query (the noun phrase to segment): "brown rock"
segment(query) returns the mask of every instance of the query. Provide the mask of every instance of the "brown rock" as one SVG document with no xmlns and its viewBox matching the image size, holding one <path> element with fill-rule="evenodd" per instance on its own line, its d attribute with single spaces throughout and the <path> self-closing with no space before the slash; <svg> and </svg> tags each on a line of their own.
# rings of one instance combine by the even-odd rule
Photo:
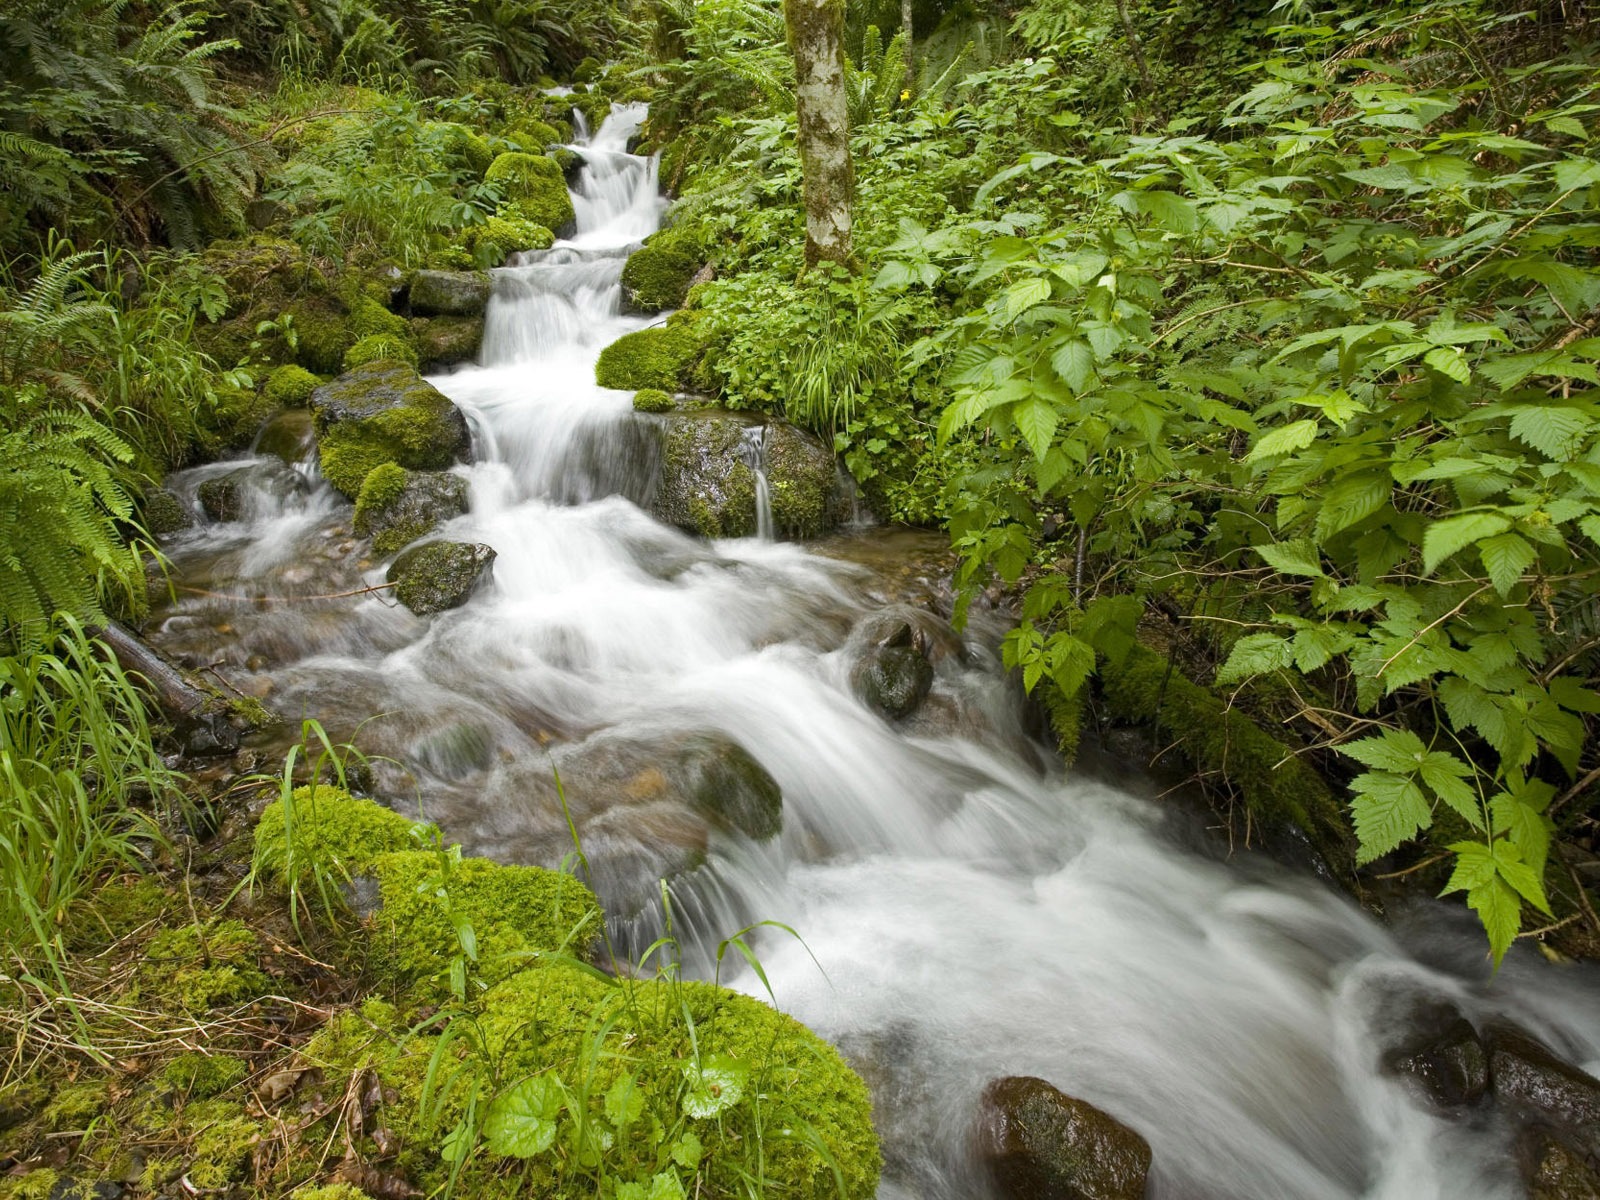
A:
<svg viewBox="0 0 1600 1200">
<path fill-rule="evenodd" d="M 1008 1077 L 992 1081 L 983 1092 L 978 1127 L 978 1151 L 1004 1196 L 1012 1200 L 1142 1200 L 1151 1163 L 1151 1148 L 1141 1135 L 1086 1102 L 1069 1097 L 1044 1080 L 1031 1077 Z"/>
</svg>

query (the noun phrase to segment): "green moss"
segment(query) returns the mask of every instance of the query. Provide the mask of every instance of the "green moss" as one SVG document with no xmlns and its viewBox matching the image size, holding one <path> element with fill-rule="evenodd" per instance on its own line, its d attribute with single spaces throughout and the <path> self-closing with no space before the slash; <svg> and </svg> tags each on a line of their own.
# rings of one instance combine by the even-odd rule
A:
<svg viewBox="0 0 1600 1200">
<path fill-rule="evenodd" d="M 392 312 L 373 298 L 363 294 L 356 296 L 351 305 L 350 328 L 358 339 L 379 335 L 386 335 L 403 340 L 407 337 L 408 328 L 404 318 Z"/>
<path fill-rule="evenodd" d="M 43 1124 L 50 1132 L 80 1131 L 86 1128 L 107 1109 L 109 1102 L 107 1083 L 98 1079 L 65 1085 L 56 1092 L 41 1114 Z"/>
<path fill-rule="evenodd" d="M 146 877 L 112 879 L 86 900 L 74 904 L 68 913 L 64 939 L 68 949 L 79 952 L 92 952 L 114 944 L 161 921 L 173 908 L 175 899 L 156 880 Z"/>
<path fill-rule="evenodd" d="M 668 392 L 695 391 L 705 382 L 700 368 L 711 337 L 696 313 L 677 313 L 663 326 L 654 326 L 625 335 L 603 350 L 596 364 L 596 381 L 602 387 L 624 390 L 655 389 Z"/>
<path fill-rule="evenodd" d="M 418 348 L 419 361 L 425 368 L 431 365 L 450 365 L 477 360 L 480 351 L 484 329 L 484 319 L 480 317 L 439 316 L 435 317 L 414 317 L 409 322 L 412 340 Z"/>
<path fill-rule="evenodd" d="M 1059 750 L 1065 762 L 1069 764 L 1075 760 L 1079 746 L 1084 718 L 1084 688 L 1069 694 L 1063 691 L 1047 678 L 1035 693 L 1044 711 Z"/>
<path fill-rule="evenodd" d="M 51 1168 L 40 1168 L 0 1181 L 0 1196 L 7 1200 L 52 1200 L 63 1179 L 59 1172 Z"/>
<path fill-rule="evenodd" d="M 654 235 L 629 257 L 622 272 L 621 280 L 631 305 L 639 311 L 657 311 L 679 307 L 683 304 L 693 279 L 705 261 L 703 249 L 685 227 L 675 227 Z"/>
<path fill-rule="evenodd" d="M 749 997 L 707 983 L 627 982 L 612 984 L 556 965 L 523 972 L 501 983 L 485 996 L 483 1029 L 504 1080 L 553 1070 L 570 1086 L 600 1097 L 624 1070 L 633 1071 L 646 1103 L 643 1126 L 670 1129 L 683 1120 L 680 1097 L 695 1060 L 725 1055 L 746 1065 L 750 1074 L 743 1098 L 716 1118 L 686 1120 L 705 1148 L 695 1189 L 706 1195 L 741 1195 L 740 1178 L 754 1167 L 757 1151 L 753 1098 L 760 1095 L 765 1136 L 758 1149 L 770 1194 L 816 1200 L 865 1200 L 876 1192 L 880 1161 L 867 1089 L 833 1049 L 793 1019 Z M 838 1167 L 844 1186 L 838 1191 L 829 1159 Z M 777 1138 L 776 1130 L 794 1131 L 802 1136 Z M 813 1141 L 825 1146 L 827 1158 L 814 1148 Z"/>
<path fill-rule="evenodd" d="M 537 154 L 547 153 L 551 146 L 570 141 L 570 133 L 564 135 L 554 126 L 542 120 L 524 116 L 505 130 L 505 137 L 526 152 Z"/>
<path fill-rule="evenodd" d="M 787 423 L 772 423 L 768 428 L 765 439 L 766 466 L 774 528 L 784 537 L 813 538 L 829 532 L 840 520 L 837 458 L 830 449 Z"/>
<path fill-rule="evenodd" d="M 384 904 L 374 919 L 375 946 L 384 971 L 397 979 L 424 979 L 442 973 L 459 949 L 452 917 L 469 921 L 476 937 L 481 971 L 493 980 L 525 967 L 529 953 L 562 951 L 582 956 L 601 929 L 598 901 L 584 884 L 568 875 L 534 866 L 509 866 L 471 857 L 453 865 L 447 878 L 440 874 L 440 854 L 423 851 L 406 851 L 377 856 L 372 863 Z M 448 909 L 440 895 L 441 889 L 448 893 Z"/>
<path fill-rule="evenodd" d="M 230 716 L 254 731 L 278 725 L 280 719 L 255 697 L 239 696 L 230 699 L 227 703 L 227 710 Z"/>
<path fill-rule="evenodd" d="M 268 993 L 272 985 L 257 963 L 260 946 L 255 934 L 240 921 L 229 919 L 198 926 L 193 924 L 161 930 L 152 938 L 140 968 L 140 991 L 191 1013 L 200 1013 L 219 1006 L 236 1005 Z"/>
<path fill-rule="evenodd" d="M 261 1127 L 245 1115 L 242 1106 L 227 1101 L 213 1100 L 187 1106 L 184 1113 L 184 1127 L 192 1132 L 191 1161 L 185 1176 L 195 1188 L 204 1191 L 224 1188 L 243 1179 L 249 1166 L 252 1148 L 262 1133 Z"/>
<path fill-rule="evenodd" d="M 647 388 L 636 392 L 633 401 L 633 406 L 636 411 L 651 413 L 660 413 L 674 410 L 675 404 L 672 396 L 664 390 Z"/>
<path fill-rule="evenodd" d="M 262 426 L 280 407 L 271 399 L 253 389 L 222 386 L 216 389 L 216 406 L 210 411 L 201 411 L 199 415 L 207 450 L 216 451 L 241 449 L 248 446 Z"/>
<path fill-rule="evenodd" d="M 356 501 L 356 524 L 361 525 L 363 513 L 384 508 L 394 501 L 404 490 L 407 478 L 406 470 L 393 463 L 386 463 L 370 472 L 363 483 Z"/>
<path fill-rule="evenodd" d="M 464 420 L 450 401 L 403 363 L 380 360 L 359 366 L 333 382 L 318 389 L 312 400 L 322 471 L 331 484 L 349 498 L 355 499 L 368 472 L 387 461 L 413 469 L 444 469 L 465 455 L 471 444 Z"/>
<path fill-rule="evenodd" d="M 417 363 L 417 352 L 408 340 L 384 334 L 362 337 L 344 355 L 344 368 L 348 370 L 373 362 L 400 362 L 415 367 Z"/>
<path fill-rule="evenodd" d="M 451 123 L 444 125 L 446 153 L 481 178 L 494 158 L 494 152 L 485 138 L 463 125 Z"/>
<path fill-rule="evenodd" d="M 577 84 L 588 84 L 600 76 L 604 70 L 604 65 L 598 60 L 591 56 L 585 56 L 574 69 L 572 75 L 572 81 Z"/>
<path fill-rule="evenodd" d="M 374 859 L 380 854 L 409 849 L 417 844 L 412 834 L 414 822 L 373 801 L 351 797 L 348 792 L 328 784 L 296 788 L 287 807 L 280 798 L 262 811 L 254 835 L 256 867 L 277 883 L 311 884 L 318 868 L 340 877 L 369 873 Z"/>
<path fill-rule="evenodd" d="M 295 358 L 302 366 L 319 375 L 335 375 L 341 370 L 345 353 L 357 339 L 345 316 L 330 306 L 298 303 L 288 309 L 296 339 Z"/>
<path fill-rule="evenodd" d="M 262 394 L 277 407 L 283 408 L 303 406 L 319 383 L 317 376 L 297 365 L 285 365 L 274 369 L 267 379 Z"/>
<path fill-rule="evenodd" d="M 498 156 L 485 174 L 485 181 L 499 186 L 506 199 L 517 204 L 516 212 L 525 219 L 558 232 L 572 224 L 575 215 L 561 166 L 548 156 L 508 151 Z"/>
<path fill-rule="evenodd" d="M 1234 788 L 1257 820 L 1295 826 L 1306 834 L 1327 863 L 1337 871 L 1346 871 L 1352 860 L 1353 839 L 1342 809 L 1326 782 L 1286 744 L 1266 733 L 1249 717 L 1209 689 L 1192 683 L 1166 656 L 1137 645 L 1119 667 L 1108 667 L 1099 677 L 1110 715 L 1128 723 L 1153 723 L 1200 772 L 1219 778 Z"/>
<path fill-rule="evenodd" d="M 555 242 L 555 235 L 518 202 L 506 202 L 500 212 L 486 221 L 463 230 L 459 244 L 468 262 L 479 268 L 499 266 L 510 255 L 519 251 L 548 249 Z"/>
<path fill-rule="evenodd" d="M 354 517 L 354 529 L 358 535 L 372 537 L 374 549 L 381 555 L 393 554 L 430 532 L 442 521 L 467 511 L 467 485 L 459 476 L 436 472 L 408 472 L 390 462 L 370 472 L 358 496 Z"/>
<path fill-rule="evenodd" d="M 211 1055 L 188 1051 L 169 1061 L 162 1069 L 160 1079 L 166 1089 L 185 1097 L 197 1100 L 209 1099 L 241 1083 L 249 1072 L 246 1064 L 239 1059 L 224 1055 Z"/>
<path fill-rule="evenodd" d="M 353 1186 L 344 1182 L 300 1188 L 291 1194 L 291 1200 L 370 1200 L 368 1194 Z"/>
</svg>

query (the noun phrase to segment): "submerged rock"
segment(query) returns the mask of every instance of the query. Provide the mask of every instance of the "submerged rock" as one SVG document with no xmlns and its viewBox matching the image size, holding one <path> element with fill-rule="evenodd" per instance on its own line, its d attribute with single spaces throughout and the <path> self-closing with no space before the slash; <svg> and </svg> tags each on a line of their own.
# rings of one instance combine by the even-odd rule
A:
<svg viewBox="0 0 1600 1200">
<path fill-rule="evenodd" d="M 991 1082 L 983 1092 L 978 1127 L 978 1152 L 1004 1194 L 1012 1200 L 1142 1200 L 1152 1156 L 1145 1138 L 1089 1103 L 1067 1096 L 1043 1079 L 1029 1077 L 1007 1077 Z"/>
<path fill-rule="evenodd" d="M 409 322 L 411 335 L 417 347 L 418 359 L 424 370 L 447 367 L 477 361 L 480 352 L 485 326 L 483 316 L 467 317 L 440 316 L 414 318 Z"/>
<path fill-rule="evenodd" d="M 317 388 L 310 400 L 323 472 L 331 484 L 350 499 L 356 498 L 368 472 L 386 462 L 415 470 L 441 470 L 470 457 L 471 439 L 466 420 L 453 403 L 406 364 L 378 360 L 358 367 Z"/>
<path fill-rule="evenodd" d="M 1527 1131 L 1519 1141 L 1517 1154 L 1527 1186 L 1530 1200 L 1593 1200 L 1600 1195 L 1600 1171 L 1585 1161 L 1583 1156 L 1541 1131 Z"/>
<path fill-rule="evenodd" d="M 165 537 L 191 527 L 195 524 L 195 517 L 186 504 L 173 492 L 163 487 L 152 491 L 145 496 L 141 517 L 145 529 L 156 538 Z"/>
<path fill-rule="evenodd" d="M 459 475 L 436 471 L 408 471 L 392 464 L 385 464 L 370 472 L 358 496 L 354 519 L 355 533 L 373 538 L 374 549 L 380 554 L 394 553 L 433 530 L 439 523 L 467 512 L 468 490 L 466 480 Z"/>
<path fill-rule="evenodd" d="M 755 840 L 766 840 L 776 835 L 782 828 L 782 792 L 777 782 L 743 747 L 727 739 L 708 740 L 686 751 L 683 756 L 690 776 L 689 797 L 692 807 L 713 823 L 742 833 Z"/>
<path fill-rule="evenodd" d="M 276 457 L 289 466 L 305 460 L 316 446 L 311 415 L 307 409 L 287 409 L 277 414 L 266 423 L 258 434 L 253 449 L 257 455 Z"/>
<path fill-rule="evenodd" d="M 481 317 L 485 313 L 492 291 L 492 285 L 488 272 L 470 271 L 418 270 L 412 279 L 409 294 L 411 312 L 419 316 Z"/>
<path fill-rule="evenodd" d="M 483 544 L 437 541 L 413 547 L 400 555 L 387 571 L 386 580 L 395 586 L 395 596 L 418 616 L 429 615 L 464 604 L 494 560 L 495 551 Z"/>
<path fill-rule="evenodd" d="M 1383 1071 L 1406 1079 L 1435 1106 L 1447 1109 L 1475 1105 L 1489 1092 L 1488 1053 L 1477 1030 L 1452 1003 L 1428 996 L 1411 996 L 1407 1007 L 1390 1019 L 1398 1028 L 1398 1036 L 1382 1056 Z"/>
<path fill-rule="evenodd" d="M 268 460 L 249 465 L 201 483 L 197 490 L 201 506 L 210 519 L 220 522 L 236 521 L 253 515 L 264 501 L 280 503 L 292 496 L 305 494 L 308 490 L 306 478 L 280 461 Z"/>
<path fill-rule="evenodd" d="M 1550 1129 L 1562 1142 L 1588 1156 L 1600 1159 L 1600 1081 L 1557 1055 L 1554 1051 L 1522 1030 L 1504 1023 L 1488 1029 L 1489 1071 L 1497 1101 L 1525 1119 Z"/>
</svg>

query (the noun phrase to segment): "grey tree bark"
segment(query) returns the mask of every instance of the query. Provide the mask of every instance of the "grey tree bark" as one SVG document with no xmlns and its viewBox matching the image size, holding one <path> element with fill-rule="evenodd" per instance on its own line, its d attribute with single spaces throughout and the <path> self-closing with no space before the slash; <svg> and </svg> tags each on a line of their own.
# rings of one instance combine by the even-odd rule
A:
<svg viewBox="0 0 1600 1200">
<path fill-rule="evenodd" d="M 903 91 L 909 94 L 915 94 L 913 0 L 901 0 L 900 6 L 901 30 L 905 41 Z"/>
<path fill-rule="evenodd" d="M 806 220 L 805 260 L 807 269 L 825 260 L 854 267 L 851 212 L 854 189 L 844 75 L 843 0 L 785 0 L 784 8 L 790 46 L 796 65 L 796 101 Z"/>
</svg>

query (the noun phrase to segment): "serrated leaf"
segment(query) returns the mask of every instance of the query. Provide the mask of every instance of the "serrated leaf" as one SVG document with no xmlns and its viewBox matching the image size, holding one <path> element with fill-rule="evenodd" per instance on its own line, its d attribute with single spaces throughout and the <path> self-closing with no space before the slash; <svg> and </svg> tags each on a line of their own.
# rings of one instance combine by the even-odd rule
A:
<svg viewBox="0 0 1600 1200">
<path fill-rule="evenodd" d="M 1406 166 L 1396 164 L 1387 165 L 1344 172 L 1342 176 L 1365 186 L 1386 190 L 1414 191 L 1428 188 L 1428 184 L 1420 181 Z"/>
<path fill-rule="evenodd" d="M 1060 417 L 1053 405 L 1042 399 L 1035 397 L 1015 405 L 1012 410 L 1012 417 L 1018 429 L 1034 454 L 1036 460 L 1042 463 L 1049 450 Z"/>
<path fill-rule="evenodd" d="M 1489 882 L 1468 891 L 1467 903 L 1478 915 L 1488 936 L 1493 963 L 1497 967 L 1513 943 L 1520 928 L 1521 905 L 1517 895 L 1507 883 L 1497 877 Z"/>
<path fill-rule="evenodd" d="M 1552 460 L 1563 460 L 1572 456 L 1578 448 L 1585 434 L 1590 431 L 1594 423 L 1589 417 L 1570 408 L 1551 405 L 1528 405 L 1517 408 L 1510 425 L 1511 435 L 1544 454 Z"/>
<path fill-rule="evenodd" d="M 620 1131 L 628 1125 L 639 1119 L 644 1110 L 645 1098 L 633 1073 L 623 1073 L 605 1094 L 604 1109 L 607 1120 Z"/>
<path fill-rule="evenodd" d="M 1317 437 L 1318 424 L 1315 420 L 1308 419 L 1297 421 L 1264 434 L 1246 456 L 1245 461 L 1250 462 L 1303 449 L 1311 445 Z"/>
<path fill-rule="evenodd" d="M 1538 875 L 1542 876 L 1551 842 L 1551 823 L 1543 813 L 1507 792 L 1500 792 L 1490 801 L 1494 833 L 1506 835 L 1517 848 L 1523 861 Z"/>
<path fill-rule="evenodd" d="M 1337 746 L 1339 752 L 1377 770 L 1404 775 L 1415 774 L 1426 759 L 1427 751 L 1419 736 L 1407 730 L 1386 730 L 1381 734 Z"/>
<path fill-rule="evenodd" d="M 1357 865 L 1365 865 L 1391 852 L 1431 822 L 1431 810 L 1420 788 L 1411 778 L 1373 770 L 1356 777 L 1351 786 L 1354 796 L 1351 807 L 1359 845 L 1357 856 Z"/>
<path fill-rule="evenodd" d="M 1317 517 L 1316 536 L 1319 540 L 1325 540 L 1349 528 L 1384 508 L 1389 502 L 1392 492 L 1392 486 L 1387 469 L 1380 471 L 1366 471 L 1342 478 L 1330 488 L 1324 498 Z"/>
<path fill-rule="evenodd" d="M 562 1088 L 549 1075 L 540 1075 L 522 1081 L 495 1099 L 488 1109 L 483 1128 L 485 1138 L 494 1153 L 510 1157 L 531 1158 L 548 1151 L 555 1141 L 557 1132 L 556 1118 L 562 1102 Z"/>
<path fill-rule="evenodd" d="M 1251 548 L 1270 566 L 1281 574 L 1317 578 L 1323 577 L 1325 573 L 1321 564 L 1316 544 L 1309 537 L 1285 542 L 1256 545 Z"/>
<path fill-rule="evenodd" d="M 1431 350 L 1424 356 L 1424 362 L 1435 370 L 1456 381 L 1463 384 L 1470 382 L 1471 370 L 1463 354 L 1455 348 L 1441 346 Z"/>
<path fill-rule="evenodd" d="M 1498 876 L 1508 884 L 1524 900 L 1540 911 L 1548 915 L 1550 911 L 1540 877 L 1521 858 L 1519 850 L 1515 844 L 1505 840 L 1497 840 L 1491 845 Z"/>
<path fill-rule="evenodd" d="M 1047 644 L 1051 680 L 1066 695 L 1075 694 L 1094 671 L 1096 663 L 1095 649 L 1077 637 L 1066 633 L 1056 633 L 1051 636 Z"/>
<path fill-rule="evenodd" d="M 1076 338 L 1066 342 L 1056 350 L 1051 360 L 1052 367 L 1076 394 L 1086 390 L 1094 376 L 1094 352 L 1087 342 Z"/>
<path fill-rule="evenodd" d="M 703 1145 L 697 1135 L 691 1130 L 685 1130 L 671 1146 L 671 1157 L 674 1162 L 688 1170 L 694 1170 L 698 1168 L 704 1153 Z"/>
<path fill-rule="evenodd" d="M 1475 828 L 1484 829 L 1484 818 L 1478 793 L 1465 781 L 1474 775 L 1472 768 L 1447 752 L 1433 751 L 1425 755 L 1418 773 L 1426 787 L 1455 812 Z"/>
<path fill-rule="evenodd" d="M 1452 517 L 1431 523 L 1423 534 L 1423 552 L 1425 573 L 1430 573 L 1457 552 L 1474 543 L 1505 531 L 1512 522 L 1502 514 L 1493 512 L 1476 512 Z"/>
<path fill-rule="evenodd" d="M 685 1200 L 685 1193 L 681 1182 L 673 1171 L 664 1171 L 653 1176 L 646 1200 Z"/>
<path fill-rule="evenodd" d="M 1480 558 L 1493 585 L 1502 598 L 1507 596 L 1536 558 L 1536 552 L 1528 541 L 1515 532 L 1506 532 L 1479 542 Z"/>
<path fill-rule="evenodd" d="M 1439 894 L 1443 896 L 1462 891 L 1470 891 L 1493 881 L 1497 874 L 1496 865 L 1487 845 L 1476 842 L 1461 842 L 1448 847 L 1457 857 L 1450 878 Z"/>
<path fill-rule="evenodd" d="M 1046 278 L 1036 276 L 1019 280 L 1008 287 L 1004 300 L 1004 319 L 1008 322 L 1014 320 L 1024 312 L 1050 298 L 1052 291 L 1051 282 Z"/>
<path fill-rule="evenodd" d="M 1216 682 L 1219 686 L 1227 686 L 1257 675 L 1282 669 L 1291 665 L 1293 658 L 1292 648 L 1288 640 L 1278 634 L 1259 633 L 1243 636 L 1235 642 L 1226 661 L 1218 671 Z"/>
</svg>

